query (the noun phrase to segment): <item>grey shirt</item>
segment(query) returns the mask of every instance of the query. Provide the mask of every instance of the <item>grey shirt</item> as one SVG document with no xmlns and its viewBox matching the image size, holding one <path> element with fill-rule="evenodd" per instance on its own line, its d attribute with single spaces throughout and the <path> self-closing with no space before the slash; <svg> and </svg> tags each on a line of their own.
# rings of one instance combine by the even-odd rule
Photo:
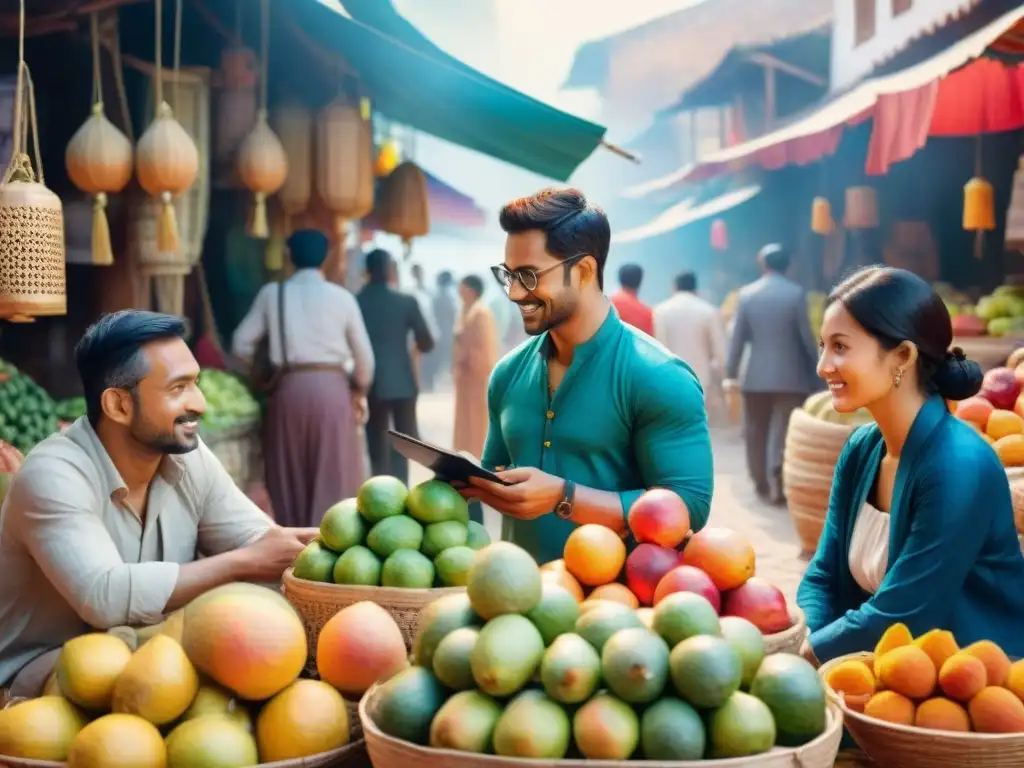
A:
<svg viewBox="0 0 1024 768">
<path fill-rule="evenodd" d="M 259 539 L 274 523 L 236 486 L 213 453 L 203 444 L 188 454 L 166 457 L 151 485 L 144 525 L 126 502 L 127 488 L 91 425 L 82 417 L 63 434 L 49 437 L 31 452 L 13 480 L 0 513 L 0 685 L 6 684 L 32 659 L 93 628 L 103 630 L 122 625 L 149 625 L 159 622 L 177 581 L 180 565 L 196 561 L 198 553 L 213 555 L 236 549 Z"/>
</svg>

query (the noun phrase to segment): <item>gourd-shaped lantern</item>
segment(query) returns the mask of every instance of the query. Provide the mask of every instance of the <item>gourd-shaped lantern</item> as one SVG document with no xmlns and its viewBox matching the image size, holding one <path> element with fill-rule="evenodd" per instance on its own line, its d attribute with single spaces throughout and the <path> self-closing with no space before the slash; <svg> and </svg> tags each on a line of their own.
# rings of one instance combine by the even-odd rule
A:
<svg viewBox="0 0 1024 768">
<path fill-rule="evenodd" d="M 870 229 L 879 227 L 879 214 L 876 190 L 869 186 L 856 186 L 845 189 L 845 219 L 844 223 L 847 229 Z"/>
<path fill-rule="evenodd" d="M 719 251 L 726 251 L 728 248 L 728 233 L 725 221 L 721 219 L 716 219 L 712 221 L 710 229 L 710 244 L 713 249 Z"/>
<path fill-rule="evenodd" d="M 381 197 L 377 212 L 377 219 L 382 230 L 400 237 L 405 245 L 407 257 L 411 250 L 411 239 L 428 235 L 430 227 L 429 202 L 426 178 L 420 167 L 410 161 L 405 161 L 398 165 L 382 182 Z"/>
<path fill-rule="evenodd" d="M 390 174 L 397 166 L 399 162 L 399 156 L 397 147 L 394 141 L 389 139 L 383 143 L 378 152 L 374 164 L 374 174 L 378 177 L 384 177 Z"/>
<path fill-rule="evenodd" d="M 834 228 L 834 221 L 832 215 L 829 199 L 819 196 L 814 198 L 812 203 L 811 220 L 811 230 L 816 234 L 824 236 L 831 234 Z"/>
<path fill-rule="evenodd" d="M 221 64 L 216 76 L 218 90 L 216 100 L 216 124 L 214 152 L 219 164 L 225 160 L 227 169 L 231 168 L 241 143 L 253 128 L 259 107 L 259 99 L 257 91 L 258 72 L 255 52 L 238 44 L 224 49 L 221 54 Z"/>
<path fill-rule="evenodd" d="M 340 97 L 326 106 L 318 115 L 316 149 L 316 187 L 319 198 L 334 217 L 334 232 L 337 239 L 344 240 L 347 221 L 361 219 L 373 209 L 374 190 L 372 133 L 370 121 L 365 118 L 359 104 L 350 104 Z"/>
<path fill-rule="evenodd" d="M 1018 161 L 1018 166 L 1014 175 L 1009 206 L 1007 212 L 1005 232 L 1005 245 L 1007 249 L 1024 251 L 1024 155 Z"/>
<path fill-rule="evenodd" d="M 110 265 L 113 261 L 109 225 L 106 214 L 107 196 L 124 190 L 132 176 L 132 146 L 130 141 L 105 115 L 103 110 L 97 13 L 93 13 L 90 20 L 93 49 L 93 80 L 94 102 L 91 115 L 72 137 L 65 150 L 65 164 L 69 179 L 81 191 L 94 196 L 91 249 L 92 263 L 96 265 Z"/>
<path fill-rule="evenodd" d="M 289 103 L 273 109 L 271 116 L 271 124 L 281 143 L 286 158 L 287 174 L 283 184 L 276 195 L 286 216 L 285 235 L 290 234 L 291 220 L 306 210 L 309 205 L 312 189 L 313 145 L 313 115 L 309 109 L 299 104 Z"/>
<path fill-rule="evenodd" d="M 992 231 L 995 227 L 994 194 L 992 185 L 986 180 L 976 175 L 965 184 L 964 191 L 963 229 L 969 231 Z"/>
<path fill-rule="evenodd" d="M 288 173 L 287 159 L 284 148 L 276 135 L 268 125 L 266 111 L 261 109 L 257 115 L 256 123 L 252 131 L 240 147 L 237 162 L 237 168 L 240 179 L 247 188 L 254 193 L 255 201 L 250 230 L 250 235 L 256 238 L 266 239 L 269 235 L 266 201 L 267 197 L 278 191 L 284 183 Z"/>
</svg>

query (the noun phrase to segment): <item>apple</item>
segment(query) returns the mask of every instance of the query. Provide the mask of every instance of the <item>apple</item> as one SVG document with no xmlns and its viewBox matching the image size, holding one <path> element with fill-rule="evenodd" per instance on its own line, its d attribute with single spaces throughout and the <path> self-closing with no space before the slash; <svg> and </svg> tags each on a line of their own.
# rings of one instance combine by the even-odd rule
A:
<svg viewBox="0 0 1024 768">
<path fill-rule="evenodd" d="M 680 565 L 665 574 L 656 587 L 653 602 L 655 606 L 663 599 L 670 594 L 687 591 L 701 595 L 709 601 L 717 612 L 721 613 L 721 595 L 711 579 L 705 572 L 696 567 L 685 565 Z"/>
<path fill-rule="evenodd" d="M 627 558 L 625 567 L 627 585 L 643 605 L 652 605 L 656 589 L 664 576 L 680 564 L 681 555 L 677 550 L 663 547 L 648 543 L 641 543 Z"/>
<path fill-rule="evenodd" d="M 763 634 L 774 634 L 790 628 L 792 624 L 784 594 L 775 586 L 763 578 L 753 576 L 741 586 L 723 594 L 723 602 L 721 614 L 725 616 L 737 616 L 748 620 L 760 629 Z"/>
<path fill-rule="evenodd" d="M 677 548 L 683 541 L 690 529 L 689 513 L 682 499 L 675 493 L 667 489 L 653 488 L 641 495 L 630 507 L 627 517 L 627 523 L 638 543 L 649 543 L 671 549 Z"/>
<path fill-rule="evenodd" d="M 980 394 L 998 409 L 1013 410 L 1017 399 L 1021 392 L 1022 387 L 1021 382 L 1017 380 L 1014 370 L 1006 367 L 996 367 L 985 373 Z"/>
</svg>

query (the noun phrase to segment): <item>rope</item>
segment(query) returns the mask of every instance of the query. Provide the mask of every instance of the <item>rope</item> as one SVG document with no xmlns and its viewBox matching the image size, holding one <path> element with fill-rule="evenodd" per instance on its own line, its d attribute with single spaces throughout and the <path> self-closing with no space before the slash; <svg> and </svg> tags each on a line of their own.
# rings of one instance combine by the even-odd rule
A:
<svg viewBox="0 0 1024 768">
<path fill-rule="evenodd" d="M 118 21 L 115 15 L 114 20 L 114 32 L 112 48 L 115 82 L 125 127 L 125 131 L 130 141 L 134 145 L 135 141 L 130 109 L 128 101 L 127 91 L 124 80 L 124 72 L 121 52 Z"/>
<path fill-rule="evenodd" d="M 93 99 L 94 107 L 97 106 L 102 110 L 103 95 L 102 90 L 102 81 L 98 24 L 98 12 L 93 12 L 90 16 L 90 29 L 92 52 Z"/>
<path fill-rule="evenodd" d="M 268 85 L 269 69 L 268 65 L 269 51 L 270 27 L 270 17 L 269 0 L 261 0 L 261 64 L 260 87 L 260 107 L 265 113 L 268 107 Z"/>
<path fill-rule="evenodd" d="M 162 68 L 163 62 L 162 39 L 162 0 L 155 0 L 155 47 L 156 85 L 156 116 L 159 117 L 161 113 L 161 106 L 163 102 L 163 85 Z"/>
<path fill-rule="evenodd" d="M 180 78 L 179 75 L 181 56 L 182 22 L 183 12 L 183 4 L 182 0 L 176 0 L 173 63 L 174 78 L 173 91 L 173 107 L 176 112 L 179 106 Z"/>
<path fill-rule="evenodd" d="M 13 131 L 12 135 L 13 147 L 7 170 L 4 175 L 4 183 L 14 180 L 23 181 L 33 181 L 37 178 L 40 184 L 44 184 L 44 177 L 38 130 L 34 85 L 30 71 L 24 57 L 25 29 L 25 12 L 26 0 L 20 0 L 19 9 L 19 29 L 18 62 Z M 33 174 L 31 159 L 28 155 L 28 131 L 30 125 L 38 175 Z"/>
</svg>

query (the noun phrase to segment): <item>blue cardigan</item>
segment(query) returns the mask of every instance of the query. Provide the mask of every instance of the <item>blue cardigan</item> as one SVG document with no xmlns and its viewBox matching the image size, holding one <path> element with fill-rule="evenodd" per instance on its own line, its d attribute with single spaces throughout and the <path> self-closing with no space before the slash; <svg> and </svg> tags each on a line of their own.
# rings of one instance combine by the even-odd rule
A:
<svg viewBox="0 0 1024 768">
<path fill-rule="evenodd" d="M 818 547 L 798 590 L 797 602 L 807 615 L 811 645 L 820 662 L 854 652 L 872 650 L 887 627 L 899 621 L 907 625 L 914 637 L 934 628 L 951 630 L 961 646 L 983 639 L 997 642 L 1011 657 L 1024 657 L 1024 561 L 1016 533 L 1007 475 L 993 450 L 971 427 L 950 415 L 942 398 L 932 397 L 923 405 L 912 426 L 899 461 L 891 504 L 888 573 L 874 596 L 862 590 L 851 575 L 848 559 L 855 518 L 873 486 L 886 447 L 876 424 L 861 427 L 851 435 L 837 463 L 825 525 Z"/>
</svg>

